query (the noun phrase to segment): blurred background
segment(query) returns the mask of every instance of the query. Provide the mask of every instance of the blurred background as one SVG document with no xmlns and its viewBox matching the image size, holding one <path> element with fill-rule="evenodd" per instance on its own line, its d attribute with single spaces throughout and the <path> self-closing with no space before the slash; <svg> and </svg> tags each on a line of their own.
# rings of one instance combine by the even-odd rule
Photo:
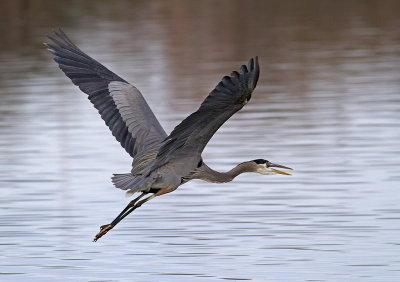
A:
<svg viewBox="0 0 400 282">
<path fill-rule="evenodd" d="M 400 273 L 400 143 L 400 1 L 328 1 L 320 0 L 286 1 L 34 1 L 2 0 L 0 4 L 0 195 L 0 280 L 11 281 L 232 281 L 399 281 Z M 241 175 L 233 182 L 221 185 L 192 180 L 173 193 L 150 202 L 132 214 L 96 243 L 91 242 L 99 227 L 113 219 L 130 200 L 110 183 L 111 174 L 129 172 L 131 160 L 112 135 L 86 97 L 60 71 L 43 45 L 47 36 L 60 26 L 80 48 L 140 89 L 167 132 L 195 110 L 222 77 L 237 69 L 252 56 L 259 55 L 261 75 L 251 102 L 225 124 L 210 141 L 203 156 L 209 166 L 224 172 L 242 161 L 262 158 L 295 168 L 292 176 Z"/>
</svg>

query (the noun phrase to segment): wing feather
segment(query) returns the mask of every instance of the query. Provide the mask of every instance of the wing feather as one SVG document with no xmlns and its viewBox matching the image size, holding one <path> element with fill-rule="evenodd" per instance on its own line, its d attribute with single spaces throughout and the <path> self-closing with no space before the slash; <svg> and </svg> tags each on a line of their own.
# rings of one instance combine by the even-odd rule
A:
<svg viewBox="0 0 400 282">
<path fill-rule="evenodd" d="M 83 52 L 72 42 L 61 29 L 55 33 L 55 37 L 49 36 L 51 43 L 47 43 L 46 45 L 53 58 L 67 77 L 85 93 L 98 111 L 108 127 L 124 149 L 133 157 L 140 151 L 147 150 L 151 146 L 165 139 L 167 135 L 161 126 L 140 92 L 133 86 L 129 84 L 123 79 Z"/>
<path fill-rule="evenodd" d="M 256 57 L 249 60 L 248 66 L 244 65 L 240 67 L 240 73 L 233 71 L 230 76 L 225 76 L 204 100 L 199 109 L 181 122 L 171 133 L 164 142 L 157 155 L 155 163 L 149 172 L 149 174 L 156 169 L 162 166 L 172 160 L 183 158 L 193 157 L 193 154 L 198 154 L 199 159 L 204 148 L 208 142 L 221 125 L 244 106 L 250 99 L 252 93 L 256 86 L 259 75 L 259 69 L 258 58 Z"/>
</svg>

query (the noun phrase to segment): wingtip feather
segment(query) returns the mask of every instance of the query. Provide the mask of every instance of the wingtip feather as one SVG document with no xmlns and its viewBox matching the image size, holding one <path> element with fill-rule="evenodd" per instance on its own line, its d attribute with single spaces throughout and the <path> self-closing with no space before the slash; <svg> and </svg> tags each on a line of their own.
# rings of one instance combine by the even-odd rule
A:
<svg viewBox="0 0 400 282">
<path fill-rule="evenodd" d="M 258 81 L 259 77 L 260 68 L 259 67 L 258 56 L 254 56 L 256 57 L 250 59 L 248 64 L 249 66 L 250 71 L 252 74 L 250 78 L 249 85 L 251 89 L 255 89 L 256 86 Z"/>
</svg>

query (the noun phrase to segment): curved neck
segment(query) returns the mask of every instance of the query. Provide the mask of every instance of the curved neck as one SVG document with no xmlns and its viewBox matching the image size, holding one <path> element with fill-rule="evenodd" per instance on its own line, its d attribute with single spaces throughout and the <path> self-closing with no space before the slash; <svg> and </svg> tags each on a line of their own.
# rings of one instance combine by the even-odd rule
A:
<svg viewBox="0 0 400 282">
<path fill-rule="evenodd" d="M 243 173 L 248 172 L 254 172 L 254 163 L 252 162 L 245 162 L 238 165 L 229 171 L 227 172 L 219 172 L 212 169 L 206 165 L 204 164 L 196 177 L 205 181 L 217 183 L 223 183 L 232 181 L 235 177 Z"/>
</svg>

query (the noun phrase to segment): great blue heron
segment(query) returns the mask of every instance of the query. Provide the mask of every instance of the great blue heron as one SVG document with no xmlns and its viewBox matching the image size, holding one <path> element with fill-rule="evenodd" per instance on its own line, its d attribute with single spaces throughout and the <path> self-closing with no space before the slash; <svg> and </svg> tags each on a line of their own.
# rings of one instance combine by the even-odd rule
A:
<svg viewBox="0 0 400 282">
<path fill-rule="evenodd" d="M 257 57 L 250 59 L 247 66 L 242 64 L 239 72 L 233 71 L 230 76 L 224 76 L 221 81 L 203 102 L 198 110 L 190 115 L 174 128 L 171 134 L 167 135 L 138 89 L 80 50 L 67 36 L 61 29 L 53 37 L 47 36 L 52 41 L 46 45 L 61 69 L 84 93 L 88 94 L 88 99 L 92 102 L 115 137 L 126 151 L 133 159 L 131 173 L 113 175 L 112 180 L 114 185 L 130 194 L 141 192 L 139 196 L 130 202 L 122 212 L 109 224 L 103 225 L 99 233 L 94 238 L 95 242 L 110 230 L 129 214 L 144 203 L 156 197 L 173 191 L 183 184 L 192 179 L 199 179 L 210 182 L 222 183 L 231 181 L 238 175 L 245 172 L 255 172 L 266 175 L 275 174 L 290 175 L 274 168 L 292 169 L 285 166 L 272 163 L 264 159 L 258 159 L 241 163 L 227 172 L 219 172 L 212 169 L 204 163 L 201 154 L 208 142 L 221 125 L 244 106 L 250 99 L 259 77 L 259 66 Z M 139 200 L 149 193 L 153 194 L 143 200 Z"/>
</svg>

